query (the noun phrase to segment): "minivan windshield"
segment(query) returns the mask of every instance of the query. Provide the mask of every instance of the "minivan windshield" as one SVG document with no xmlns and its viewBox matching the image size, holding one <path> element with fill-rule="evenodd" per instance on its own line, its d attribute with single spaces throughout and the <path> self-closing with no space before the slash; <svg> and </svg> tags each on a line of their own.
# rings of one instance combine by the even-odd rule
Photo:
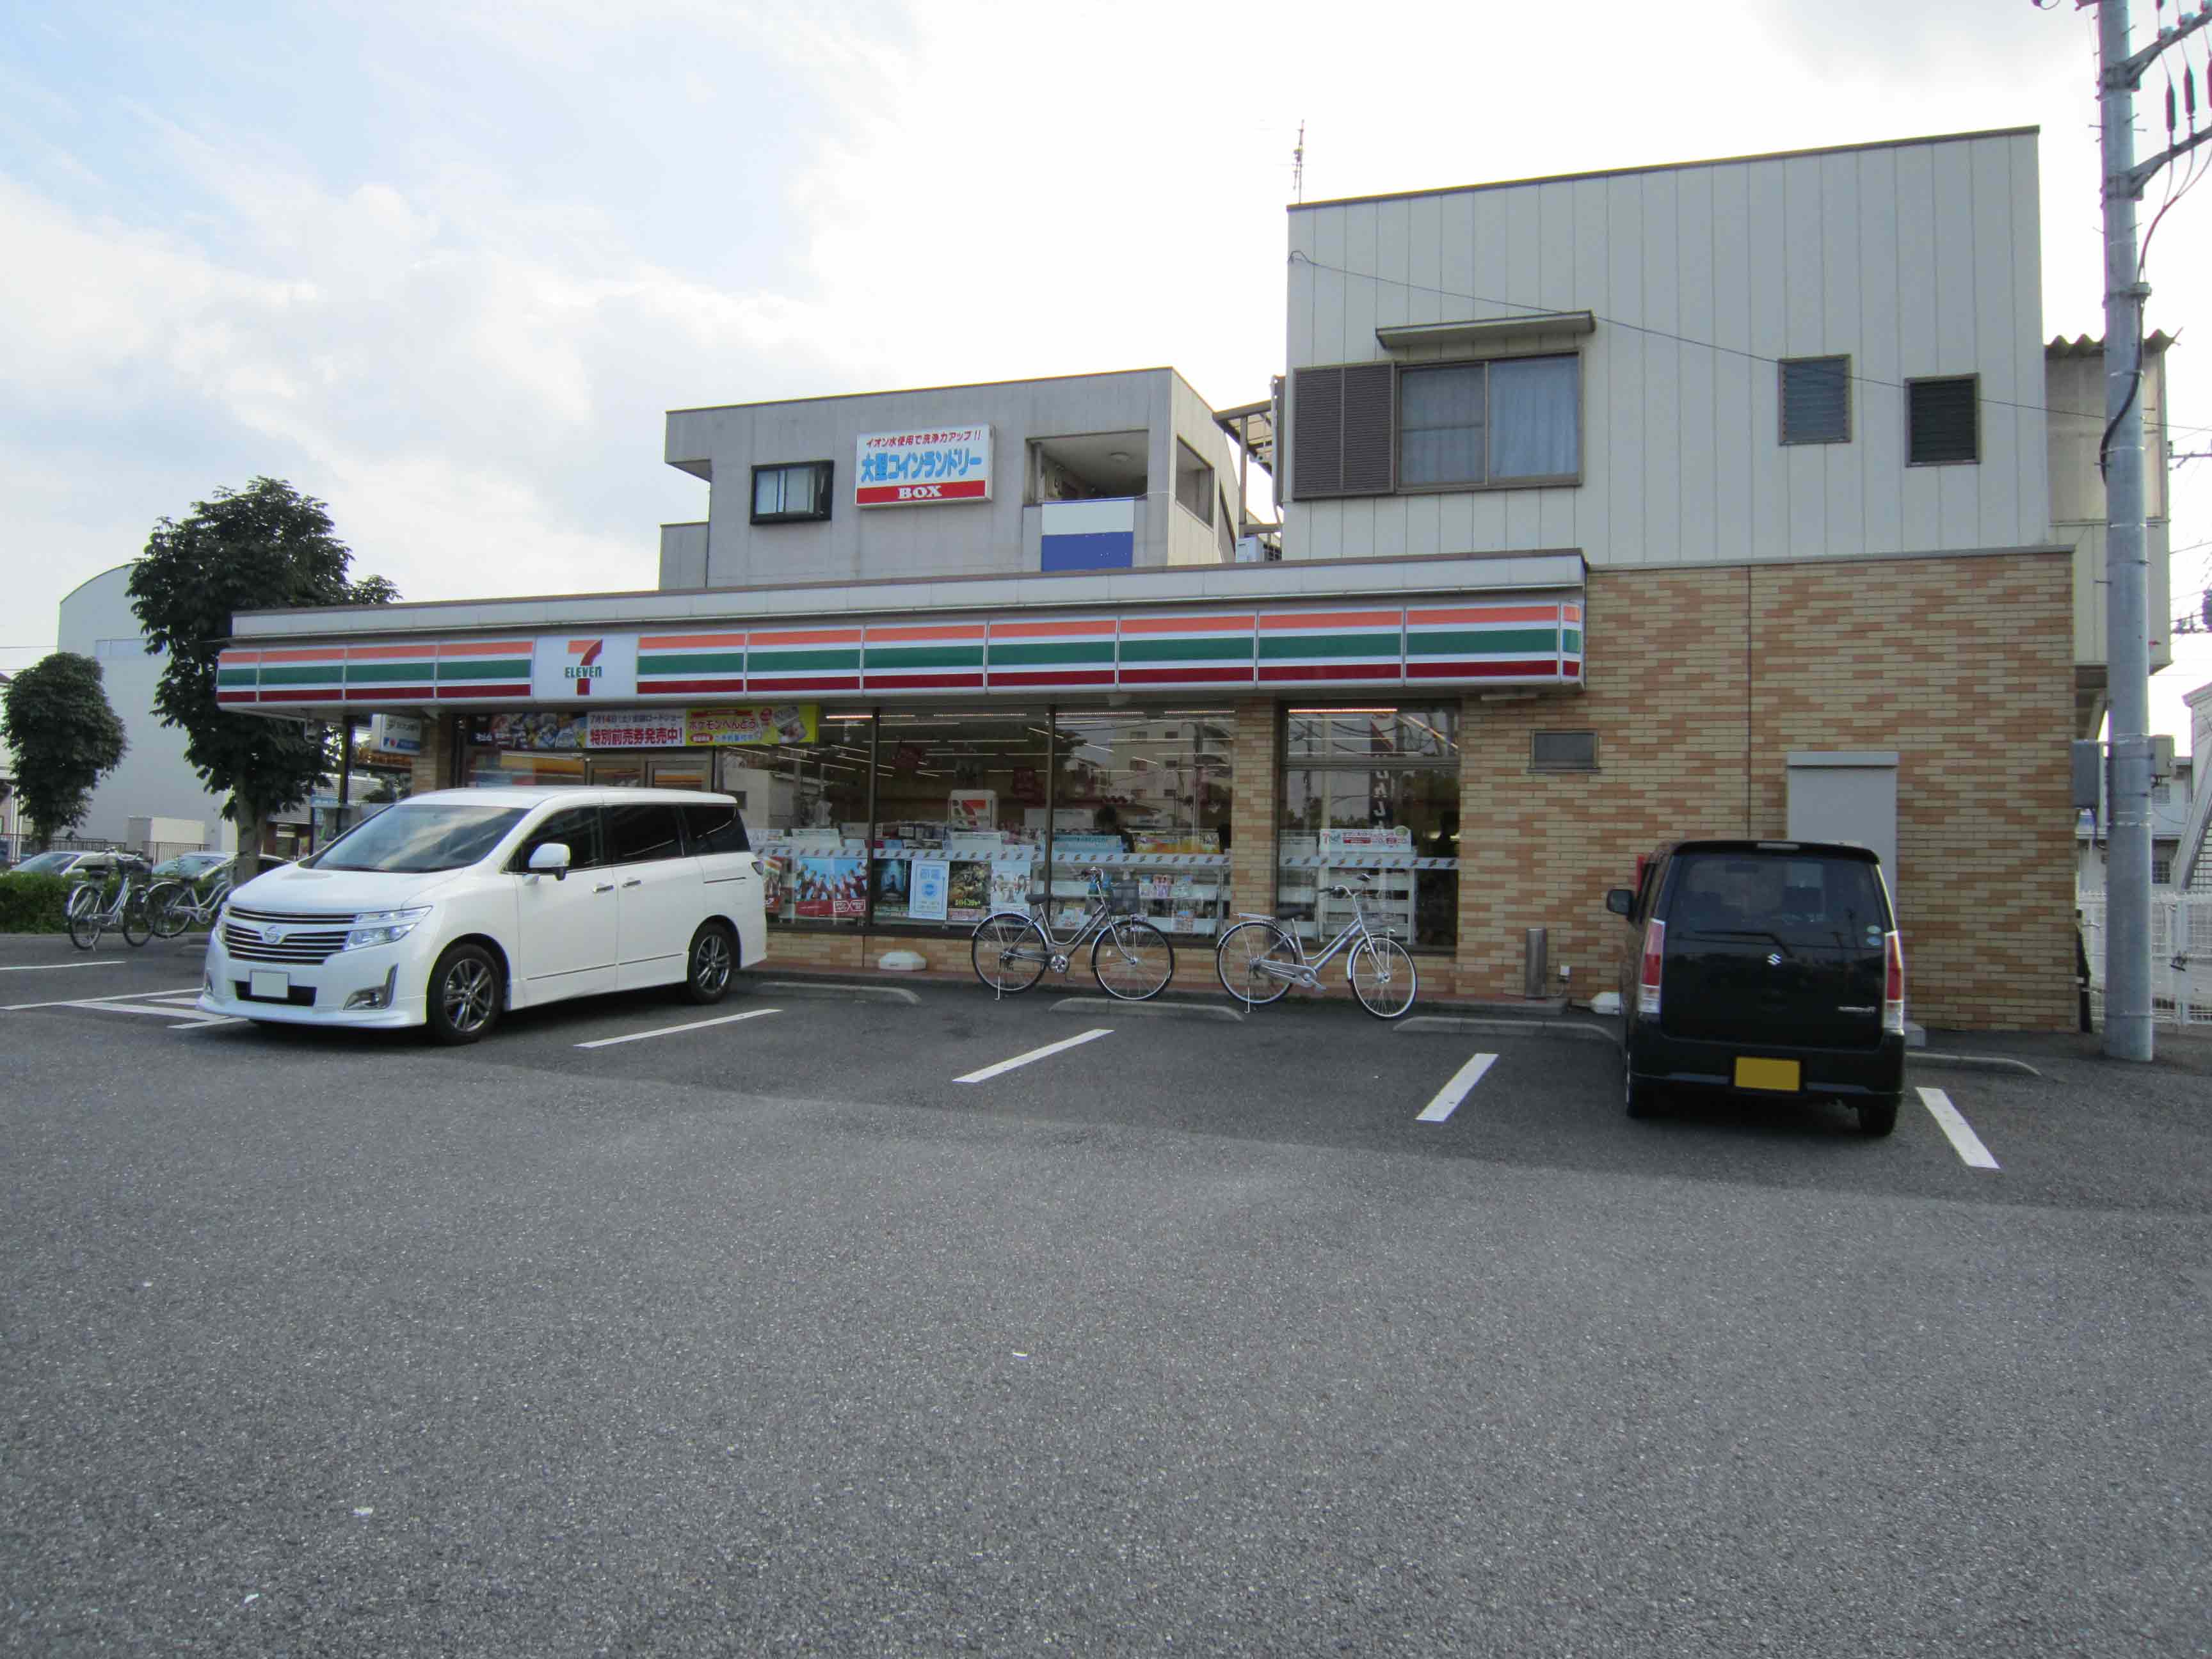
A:
<svg viewBox="0 0 2212 1659">
<path fill-rule="evenodd" d="M 1670 926 L 1684 933 L 1767 940 L 1792 947 L 1848 947 L 1880 951 L 1887 924 L 1873 863 L 1862 859 L 1810 856 L 1776 851 L 1692 852 L 1680 855 L 1669 915 Z"/>
<path fill-rule="evenodd" d="M 396 805 L 362 823 L 302 864 L 323 870 L 414 873 L 450 870 L 473 865 L 489 854 L 528 809 L 446 803 Z"/>
</svg>

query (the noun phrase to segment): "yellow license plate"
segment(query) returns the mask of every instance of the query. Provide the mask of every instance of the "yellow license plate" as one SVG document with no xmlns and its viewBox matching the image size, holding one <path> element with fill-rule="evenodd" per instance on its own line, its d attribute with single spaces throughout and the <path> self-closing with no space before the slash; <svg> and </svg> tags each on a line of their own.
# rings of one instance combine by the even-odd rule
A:
<svg viewBox="0 0 2212 1659">
<path fill-rule="evenodd" d="M 1739 1057 L 1735 1062 L 1734 1082 L 1737 1088 L 1783 1091 L 1798 1091 L 1801 1088 L 1801 1063 L 1796 1061 Z"/>
</svg>

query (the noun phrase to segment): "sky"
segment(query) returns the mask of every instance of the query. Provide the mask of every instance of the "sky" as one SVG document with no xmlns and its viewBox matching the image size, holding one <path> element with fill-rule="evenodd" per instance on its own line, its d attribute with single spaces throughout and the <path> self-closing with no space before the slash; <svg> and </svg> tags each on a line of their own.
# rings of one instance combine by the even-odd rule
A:
<svg viewBox="0 0 2212 1659">
<path fill-rule="evenodd" d="M 707 486 L 662 464 L 664 411 L 688 406 L 1173 363 L 1218 407 L 1261 398 L 1284 358 L 1284 212 L 1301 120 L 1307 199 L 2011 125 L 2040 125 L 2045 335 L 2102 332 L 2093 15 L 2066 0 L 1781 0 L 1668 6 L 1596 0 L 1565 12 L 1468 0 L 1446 5 L 1127 3 L 1113 7 L 824 0 L 805 9 L 708 0 L 323 4 L 69 5 L 15 0 L 0 53 L 0 480 L 1 671 L 52 649 L 58 600 L 79 581 L 137 555 L 157 519 L 266 473 L 325 500 L 357 562 L 417 599 L 653 586 L 660 522 L 704 517 Z M 2195 318 L 2212 294 L 2183 276 L 2212 264 L 2212 191 L 2181 201 L 2151 247 L 2149 325 L 2184 337 L 2169 365 L 2179 450 L 2212 447 L 2212 325 L 2198 371 Z M 2212 582 L 2212 458 L 2175 474 L 2175 609 Z M 2195 635 L 2153 683 L 2153 726 L 2189 743 L 2180 692 L 2212 680 L 2212 635 Z M 2158 75 L 2144 98 L 2145 151 L 2164 133 Z M 2206 29 L 2188 53 L 2207 112 Z"/>
</svg>

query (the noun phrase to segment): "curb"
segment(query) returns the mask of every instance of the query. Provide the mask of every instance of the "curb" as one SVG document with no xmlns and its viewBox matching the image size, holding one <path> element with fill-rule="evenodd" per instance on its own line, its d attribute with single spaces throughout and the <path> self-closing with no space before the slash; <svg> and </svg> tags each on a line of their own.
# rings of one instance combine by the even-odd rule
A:
<svg viewBox="0 0 2212 1659">
<path fill-rule="evenodd" d="M 1419 1015 L 1404 1018 L 1395 1024 L 1398 1031 L 1420 1030 L 1471 1030 L 1547 1036 L 1589 1038 L 1613 1044 L 1617 1040 L 1613 1033 L 1600 1027 L 1575 1021 L 1546 1019 L 1534 1017 L 1491 1018 L 1444 1015 Z"/>
<path fill-rule="evenodd" d="M 1230 1008 L 1214 1004 L 1154 1000 L 1135 1002 L 1098 997 L 1066 997 L 1052 1004 L 1051 1012 L 1091 1014 L 1108 1011 L 1121 1016 L 1179 1018 L 1241 1024 L 1243 1017 Z"/>
<path fill-rule="evenodd" d="M 1907 1068 L 1922 1066 L 2041 1077 L 2042 1073 L 2037 1067 L 2025 1061 L 2008 1057 L 1911 1050 L 1906 1055 Z"/>
<path fill-rule="evenodd" d="M 826 981 L 770 981 L 758 982 L 758 989 L 786 996 L 836 998 L 851 997 L 876 999 L 909 1006 L 919 1006 L 921 1000 L 915 990 L 902 986 L 884 986 Z"/>
</svg>

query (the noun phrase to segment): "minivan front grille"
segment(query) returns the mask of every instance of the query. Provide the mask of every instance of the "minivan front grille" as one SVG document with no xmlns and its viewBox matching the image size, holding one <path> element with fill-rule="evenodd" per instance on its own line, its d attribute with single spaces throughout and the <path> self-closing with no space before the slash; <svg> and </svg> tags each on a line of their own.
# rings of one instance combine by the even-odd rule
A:
<svg viewBox="0 0 2212 1659">
<path fill-rule="evenodd" d="M 356 919 L 350 915 L 314 915 L 248 910 L 232 905 L 223 916 L 223 945 L 228 954 L 239 961 L 310 965 L 322 963 L 342 948 Z"/>
</svg>

